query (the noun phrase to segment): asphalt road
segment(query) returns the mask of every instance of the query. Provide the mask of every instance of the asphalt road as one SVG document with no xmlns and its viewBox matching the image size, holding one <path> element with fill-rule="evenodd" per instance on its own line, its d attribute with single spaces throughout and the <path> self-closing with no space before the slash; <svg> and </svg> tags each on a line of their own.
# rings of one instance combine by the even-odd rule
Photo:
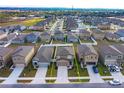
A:
<svg viewBox="0 0 124 93">
<path fill-rule="evenodd" d="M 124 84 L 117 86 L 112 86 L 107 83 L 87 83 L 83 84 L 15 84 L 11 85 L 13 84 L 7 85 L 0 85 L 0 88 L 124 88 Z"/>
</svg>

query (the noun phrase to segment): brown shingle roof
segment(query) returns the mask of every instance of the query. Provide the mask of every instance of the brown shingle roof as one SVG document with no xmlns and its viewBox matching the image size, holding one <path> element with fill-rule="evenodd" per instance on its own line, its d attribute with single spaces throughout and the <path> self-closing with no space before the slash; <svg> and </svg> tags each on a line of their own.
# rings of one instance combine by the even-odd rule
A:
<svg viewBox="0 0 124 93">
<path fill-rule="evenodd" d="M 16 55 L 25 56 L 23 57 L 27 56 L 27 54 L 33 49 L 31 48 L 35 48 L 32 46 L 20 46 L 14 51 L 13 56 L 18 56 Z"/>
</svg>

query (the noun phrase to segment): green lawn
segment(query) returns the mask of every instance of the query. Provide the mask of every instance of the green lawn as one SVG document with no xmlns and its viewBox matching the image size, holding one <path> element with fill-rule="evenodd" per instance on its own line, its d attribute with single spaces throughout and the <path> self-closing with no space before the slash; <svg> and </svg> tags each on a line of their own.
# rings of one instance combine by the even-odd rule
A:
<svg viewBox="0 0 124 93">
<path fill-rule="evenodd" d="M 80 82 L 79 79 L 70 79 L 69 81 L 72 83 L 84 83 L 89 82 L 90 79 L 80 79 Z"/>
<path fill-rule="evenodd" d="M 55 67 L 55 63 L 51 63 L 49 67 L 48 68 L 47 72 L 46 77 L 57 77 L 57 68 Z"/>
<path fill-rule="evenodd" d="M 51 62 L 50 66 L 48 67 L 46 77 L 57 77 L 57 69 L 54 62 Z M 52 58 L 53 59 L 54 59 L 56 48 L 55 46 L 54 48 L 54 52 Z"/>
<path fill-rule="evenodd" d="M 107 81 L 113 80 L 113 78 L 105 78 L 102 80 Z"/>
<path fill-rule="evenodd" d="M 52 44 L 66 44 L 66 42 L 58 40 L 57 42 L 57 40 L 53 40 Z"/>
<path fill-rule="evenodd" d="M 51 83 L 51 84 L 55 82 L 55 80 L 46 80 L 46 83 L 49 83 L 47 84 Z"/>
<path fill-rule="evenodd" d="M 34 77 L 36 73 L 37 70 L 35 69 L 34 68 L 32 64 L 32 62 L 30 62 L 27 67 L 26 66 L 20 76 L 21 77 Z"/>
<path fill-rule="evenodd" d="M 18 83 L 29 83 L 33 80 L 17 80 Z"/>
<path fill-rule="evenodd" d="M 111 76 L 110 72 L 106 66 L 101 64 L 98 64 L 97 67 L 99 71 L 99 74 L 102 76 Z M 107 73 L 104 72 L 105 70 L 106 72 Z"/>
<path fill-rule="evenodd" d="M 7 77 L 11 74 L 12 70 L 10 69 L 11 65 L 11 64 L 6 64 L 8 65 L 0 69 L 0 77 Z"/>
<path fill-rule="evenodd" d="M 0 80 L 0 84 L 1 83 L 5 80 Z"/>
<path fill-rule="evenodd" d="M 82 44 L 83 43 L 93 43 L 93 41 L 91 40 L 80 40 Z"/>
<path fill-rule="evenodd" d="M 74 65 L 73 69 L 69 70 L 68 71 L 68 76 L 71 77 L 78 77 L 85 76 L 89 76 L 88 72 L 86 68 L 81 68 L 80 64 L 77 57 L 76 46 L 74 47 L 75 53 Z"/>
</svg>

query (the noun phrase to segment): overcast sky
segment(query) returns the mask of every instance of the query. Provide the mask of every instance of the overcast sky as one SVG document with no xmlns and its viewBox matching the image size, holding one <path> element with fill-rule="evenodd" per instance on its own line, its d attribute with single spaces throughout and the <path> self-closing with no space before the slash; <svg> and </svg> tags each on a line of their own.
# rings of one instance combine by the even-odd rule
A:
<svg viewBox="0 0 124 93">
<path fill-rule="evenodd" d="M 75 8 L 117 8 L 124 9 L 124 0 L 0 0 L 0 4 L 1 8 L 3 6 L 9 7 L 7 6 L 11 7 L 9 6 L 14 7 L 69 7 L 71 8 L 73 4 L 74 9 Z"/>
</svg>

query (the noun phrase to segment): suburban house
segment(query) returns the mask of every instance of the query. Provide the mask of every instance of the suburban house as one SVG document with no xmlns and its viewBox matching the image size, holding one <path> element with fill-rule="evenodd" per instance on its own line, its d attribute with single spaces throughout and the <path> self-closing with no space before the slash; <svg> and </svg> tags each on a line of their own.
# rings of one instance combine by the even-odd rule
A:
<svg viewBox="0 0 124 93">
<path fill-rule="evenodd" d="M 102 23 L 97 25 L 98 29 L 105 30 L 115 30 L 116 28 L 116 26 L 114 24 L 110 23 Z"/>
<path fill-rule="evenodd" d="M 101 46 L 99 50 L 100 60 L 103 64 L 108 65 L 117 65 L 118 64 L 118 60 L 122 60 L 123 58 L 123 57 L 122 53 L 121 53 L 115 49 L 110 46 L 106 45 L 102 46 Z"/>
<path fill-rule="evenodd" d="M 68 68 L 72 68 L 73 67 L 74 55 L 74 51 L 72 47 L 68 46 L 59 46 L 61 47 L 57 47 L 55 58 L 56 58 L 56 64 L 57 68 L 59 66 L 67 66 Z"/>
<path fill-rule="evenodd" d="M 25 43 L 26 38 L 27 34 L 18 34 L 20 35 L 16 35 L 14 39 L 13 38 L 12 43 L 17 44 L 21 44 Z"/>
<path fill-rule="evenodd" d="M 52 60 L 53 50 L 54 52 L 54 47 L 48 46 L 41 46 L 35 56 L 32 61 L 32 63 L 35 69 L 36 68 L 41 67 L 45 67 L 49 66 Z"/>
<path fill-rule="evenodd" d="M 38 32 L 34 32 L 29 34 L 26 36 L 26 42 L 33 43 L 35 43 L 39 41 L 40 39 L 40 34 L 42 33 Z"/>
<path fill-rule="evenodd" d="M 14 52 L 12 55 L 13 65 L 16 66 L 27 66 L 29 62 L 31 62 L 32 57 L 34 56 L 35 52 L 34 46 L 19 46 Z"/>
<path fill-rule="evenodd" d="M 11 56 L 13 52 L 13 49 L 12 48 L 0 47 L 0 68 L 4 67 L 5 66 L 7 65 L 5 64 L 12 64 L 12 58 L 11 60 L 12 57 Z"/>
<path fill-rule="evenodd" d="M 7 35 L 5 32 L 0 32 L 0 40 L 8 36 Z"/>
<path fill-rule="evenodd" d="M 11 41 L 15 38 L 16 34 L 15 33 L 11 33 L 7 35 L 7 37 L 2 38 L 0 41 L 0 43 L 6 43 L 11 40 Z"/>
<path fill-rule="evenodd" d="M 108 31 L 105 35 L 105 38 L 110 41 L 114 41 L 119 42 L 120 40 L 120 36 L 119 36 L 116 34 L 109 32 Z"/>
<path fill-rule="evenodd" d="M 115 47 L 121 54 L 122 52 L 123 58 L 123 59 L 119 60 L 118 59 L 118 63 L 119 65 L 124 64 L 124 49 L 124 45 L 113 45 L 113 47 Z"/>
<path fill-rule="evenodd" d="M 67 17 L 65 23 L 66 21 L 66 29 L 67 31 L 76 30 L 76 29 L 78 26 L 77 22 L 76 22 L 75 18 L 71 17 Z"/>
<path fill-rule="evenodd" d="M 103 40 L 105 36 L 105 32 L 102 31 L 98 29 L 92 29 L 94 30 L 90 30 L 92 31 L 92 35 L 95 40 Z"/>
<path fill-rule="evenodd" d="M 51 39 L 51 36 L 49 32 L 43 32 L 40 37 L 42 42 L 49 43 Z"/>
<path fill-rule="evenodd" d="M 78 35 L 81 40 L 89 40 L 91 37 L 91 33 L 90 32 L 86 30 L 81 29 L 80 28 L 79 33 Z"/>
<path fill-rule="evenodd" d="M 117 34 L 119 36 L 121 41 L 124 41 L 124 29 L 118 29 L 118 31 L 114 33 Z"/>
<path fill-rule="evenodd" d="M 71 42 L 75 43 L 79 42 L 79 39 L 76 35 L 72 34 L 68 34 L 67 37 L 67 42 L 69 43 L 73 43 Z"/>
<path fill-rule="evenodd" d="M 54 34 L 54 35 L 53 39 L 56 40 L 64 41 L 64 39 L 65 37 L 63 32 L 59 30 L 56 30 Z"/>
<path fill-rule="evenodd" d="M 93 47 L 94 46 L 82 45 L 78 45 L 77 50 L 78 58 L 81 65 L 83 68 L 83 65 L 92 64 L 98 65 L 97 64 L 99 55 L 98 54 L 96 51 Z"/>
</svg>

